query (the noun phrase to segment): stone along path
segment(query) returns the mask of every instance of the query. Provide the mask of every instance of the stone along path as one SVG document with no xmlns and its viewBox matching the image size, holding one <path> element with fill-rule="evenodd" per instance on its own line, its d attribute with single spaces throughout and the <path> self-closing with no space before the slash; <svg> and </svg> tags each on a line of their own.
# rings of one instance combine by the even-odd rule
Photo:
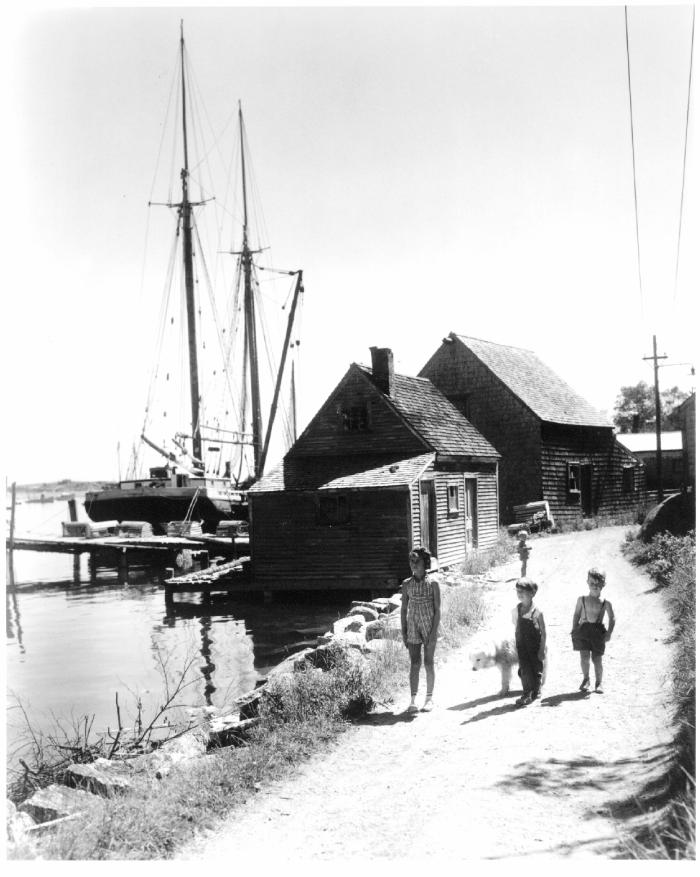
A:
<svg viewBox="0 0 700 877">
<path fill-rule="evenodd" d="M 520 689 L 515 675 L 512 695 L 500 697 L 498 670 L 471 672 L 467 644 L 438 666 L 435 711 L 409 718 L 402 713 L 408 698 L 401 697 L 393 710 L 381 708 L 343 735 L 332 749 L 302 766 L 294 777 L 264 789 L 248 807 L 180 852 L 181 859 L 275 862 L 323 859 L 476 859 L 612 857 L 618 847 L 619 825 L 610 813 L 611 806 L 639 793 L 658 767 L 657 760 L 670 741 L 670 628 L 659 594 L 651 593 L 652 582 L 623 558 L 619 549 L 626 528 L 614 527 L 534 540 L 528 572 L 541 585 L 536 601 L 545 615 L 549 640 L 549 671 L 541 702 L 520 710 L 513 705 Z M 569 633 L 576 596 L 586 592 L 586 571 L 593 565 L 607 570 L 606 596 L 613 604 L 618 622 L 605 657 L 605 695 L 580 695 L 578 655 L 571 650 Z M 520 566 L 514 562 L 493 572 L 498 580 L 485 595 L 493 625 L 502 626 L 516 602 L 514 580 Z"/>
</svg>

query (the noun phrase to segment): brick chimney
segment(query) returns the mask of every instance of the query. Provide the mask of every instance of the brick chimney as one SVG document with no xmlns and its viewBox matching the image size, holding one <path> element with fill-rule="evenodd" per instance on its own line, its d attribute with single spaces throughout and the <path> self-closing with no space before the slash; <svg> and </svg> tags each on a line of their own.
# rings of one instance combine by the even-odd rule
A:
<svg viewBox="0 0 700 877">
<path fill-rule="evenodd" d="M 372 371 L 374 382 L 381 392 L 390 397 L 394 397 L 394 372 L 393 353 L 390 348 L 384 348 L 370 347 L 372 362 Z"/>
</svg>

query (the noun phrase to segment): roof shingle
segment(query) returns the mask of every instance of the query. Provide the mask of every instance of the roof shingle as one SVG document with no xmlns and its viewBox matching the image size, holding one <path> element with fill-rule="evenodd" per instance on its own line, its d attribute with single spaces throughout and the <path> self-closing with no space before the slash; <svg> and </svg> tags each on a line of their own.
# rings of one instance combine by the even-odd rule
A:
<svg viewBox="0 0 700 877">
<path fill-rule="evenodd" d="M 451 337 L 459 341 L 476 356 L 536 415 L 543 421 L 560 424 L 586 426 L 613 427 L 608 418 L 579 395 L 530 350 L 509 346 L 451 333 Z"/>
<path fill-rule="evenodd" d="M 429 379 L 395 374 L 394 379 L 394 395 L 386 398 L 416 432 L 438 453 L 449 455 L 474 456 L 498 459 L 500 456 L 496 450 L 435 386 Z M 372 369 L 366 366 L 358 366 L 372 379 Z"/>
</svg>

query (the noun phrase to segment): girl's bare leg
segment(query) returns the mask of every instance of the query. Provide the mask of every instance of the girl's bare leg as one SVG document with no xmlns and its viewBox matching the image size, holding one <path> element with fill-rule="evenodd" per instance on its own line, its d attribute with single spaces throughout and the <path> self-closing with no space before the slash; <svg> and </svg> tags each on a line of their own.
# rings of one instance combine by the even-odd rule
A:
<svg viewBox="0 0 700 877">
<path fill-rule="evenodd" d="M 418 691 L 419 677 L 421 662 L 421 645 L 409 643 L 408 647 L 410 659 L 410 669 L 409 678 L 411 699 L 415 698 Z"/>
<path fill-rule="evenodd" d="M 431 644 L 426 644 L 424 648 L 424 660 L 426 675 L 426 697 L 431 699 L 433 692 L 435 679 L 434 656 L 436 646 L 436 642 L 432 642 Z"/>
</svg>

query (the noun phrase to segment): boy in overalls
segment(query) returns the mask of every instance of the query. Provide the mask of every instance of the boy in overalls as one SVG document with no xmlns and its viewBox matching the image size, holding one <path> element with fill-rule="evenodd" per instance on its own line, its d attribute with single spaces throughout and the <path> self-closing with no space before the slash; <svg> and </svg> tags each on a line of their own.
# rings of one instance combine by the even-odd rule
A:
<svg viewBox="0 0 700 877">
<path fill-rule="evenodd" d="M 515 637 L 519 666 L 518 672 L 522 682 L 523 694 L 516 702 L 516 706 L 526 706 L 540 697 L 546 650 L 546 630 L 543 613 L 532 602 L 539 586 L 531 579 L 522 577 L 516 582 L 516 590 L 519 601 L 513 612 L 513 619 L 515 623 Z"/>
</svg>

